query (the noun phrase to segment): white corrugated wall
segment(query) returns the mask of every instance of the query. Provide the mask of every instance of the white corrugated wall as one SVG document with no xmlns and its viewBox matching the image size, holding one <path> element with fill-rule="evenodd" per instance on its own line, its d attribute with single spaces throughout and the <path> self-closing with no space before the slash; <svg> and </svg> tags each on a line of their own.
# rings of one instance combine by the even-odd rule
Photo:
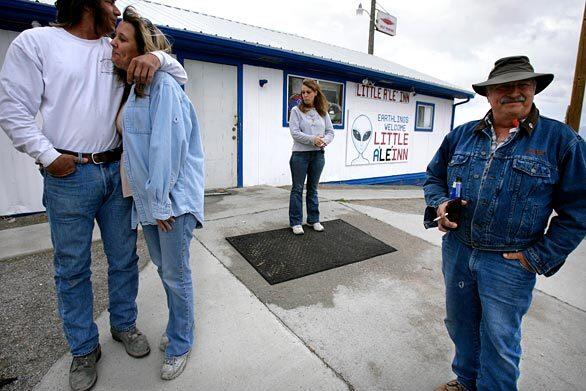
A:
<svg viewBox="0 0 586 391">
<path fill-rule="evenodd" d="M 4 131 L 0 131 L 0 216 L 45 211 L 42 202 L 42 193 L 43 185 L 42 178 L 33 159 L 27 155 L 16 150 L 13 146 L 11 141 L 7 136 Z M 0 64 L 3 64 L 6 52 L 11 42 L 19 33 L 0 29 Z"/>
</svg>

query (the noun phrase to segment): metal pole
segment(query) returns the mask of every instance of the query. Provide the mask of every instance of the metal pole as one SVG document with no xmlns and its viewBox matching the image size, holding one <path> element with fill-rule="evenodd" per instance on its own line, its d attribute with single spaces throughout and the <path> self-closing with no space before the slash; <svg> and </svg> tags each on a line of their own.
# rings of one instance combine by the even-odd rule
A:
<svg viewBox="0 0 586 391">
<path fill-rule="evenodd" d="M 372 55 L 373 54 L 374 46 L 374 41 L 375 23 L 376 1 L 377 0 L 371 0 L 370 22 L 369 31 L 368 53 Z"/>
<path fill-rule="evenodd" d="M 570 104 L 566 116 L 566 123 L 576 131 L 579 131 L 581 113 L 583 104 L 586 78 L 586 51 L 584 47 L 586 43 L 586 5 L 585 7 L 580 38 L 579 42 L 574 79 Z"/>
</svg>

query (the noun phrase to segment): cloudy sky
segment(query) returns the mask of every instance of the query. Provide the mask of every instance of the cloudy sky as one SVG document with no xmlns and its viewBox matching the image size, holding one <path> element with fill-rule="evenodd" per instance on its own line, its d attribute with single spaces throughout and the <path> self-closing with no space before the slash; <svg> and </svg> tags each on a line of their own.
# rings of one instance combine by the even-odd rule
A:
<svg viewBox="0 0 586 391">
<path fill-rule="evenodd" d="M 377 0 L 379 4 L 398 19 L 397 35 L 393 37 L 375 32 L 375 55 L 431 75 L 470 90 L 471 84 L 485 80 L 496 59 L 512 55 L 528 55 L 537 72 L 555 73 L 554 83 L 535 98 L 541 114 L 563 121 L 570 98 L 580 31 L 584 8 L 584 0 L 393 0 Z M 217 0 L 211 1 L 155 0 L 208 14 L 315 39 L 366 53 L 368 38 L 368 15 L 357 16 L 355 11 L 361 0 Z M 455 122 L 458 124 L 481 117 L 489 108 L 485 98 L 477 96 L 468 103 L 458 107 Z M 371 1 L 365 0 L 362 5 L 369 10 Z M 582 124 L 586 122 L 586 114 L 582 114 Z"/>
</svg>

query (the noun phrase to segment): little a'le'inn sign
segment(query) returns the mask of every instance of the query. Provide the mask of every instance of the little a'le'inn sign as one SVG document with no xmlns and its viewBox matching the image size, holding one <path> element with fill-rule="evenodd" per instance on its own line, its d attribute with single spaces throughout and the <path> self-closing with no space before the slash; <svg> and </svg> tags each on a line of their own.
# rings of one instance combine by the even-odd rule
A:
<svg viewBox="0 0 586 391">
<path fill-rule="evenodd" d="M 357 98 L 363 98 L 366 104 L 357 106 L 365 107 L 348 113 L 350 127 L 347 133 L 346 166 L 360 165 L 385 164 L 408 162 L 411 142 L 412 116 L 410 102 L 411 95 L 409 92 L 356 83 L 354 93 Z"/>
</svg>

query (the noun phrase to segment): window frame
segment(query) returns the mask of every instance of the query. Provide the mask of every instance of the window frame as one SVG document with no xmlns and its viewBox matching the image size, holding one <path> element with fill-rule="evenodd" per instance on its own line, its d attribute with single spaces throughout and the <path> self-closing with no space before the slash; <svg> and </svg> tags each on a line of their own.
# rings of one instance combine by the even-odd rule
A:
<svg viewBox="0 0 586 391">
<path fill-rule="evenodd" d="M 414 127 L 414 131 L 429 132 L 433 132 L 435 119 L 435 104 L 430 102 L 418 101 L 416 101 L 415 118 Z M 429 128 L 427 127 L 418 127 L 419 112 L 419 108 L 420 106 L 424 106 L 431 107 L 431 124 Z"/>
<path fill-rule="evenodd" d="M 342 96 L 341 100 L 342 104 L 341 111 L 342 111 L 341 124 L 336 124 L 332 123 L 334 129 L 345 129 L 346 93 L 346 81 L 340 78 L 330 77 L 325 77 L 294 72 L 290 72 L 284 71 L 283 88 L 283 115 L 282 117 L 283 127 L 289 128 L 288 115 L 289 117 L 288 107 L 289 95 L 288 97 L 289 87 L 289 81 L 290 77 L 295 77 L 303 79 L 308 78 L 314 79 L 320 82 L 325 82 L 342 85 Z"/>
</svg>

